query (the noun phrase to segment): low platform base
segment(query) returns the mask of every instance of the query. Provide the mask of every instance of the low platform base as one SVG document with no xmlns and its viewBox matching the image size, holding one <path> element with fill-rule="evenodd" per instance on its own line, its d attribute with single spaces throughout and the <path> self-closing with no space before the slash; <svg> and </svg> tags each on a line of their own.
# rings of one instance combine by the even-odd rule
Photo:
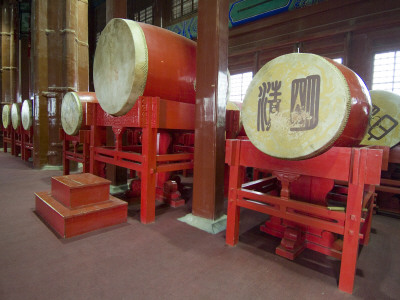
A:
<svg viewBox="0 0 400 300">
<path fill-rule="evenodd" d="M 67 208 L 52 197 L 50 192 L 39 192 L 35 194 L 35 211 L 61 238 L 68 238 L 106 227 L 123 223 L 127 221 L 127 203 L 112 196 L 110 196 L 109 200 L 104 202 L 72 209 Z"/>
</svg>

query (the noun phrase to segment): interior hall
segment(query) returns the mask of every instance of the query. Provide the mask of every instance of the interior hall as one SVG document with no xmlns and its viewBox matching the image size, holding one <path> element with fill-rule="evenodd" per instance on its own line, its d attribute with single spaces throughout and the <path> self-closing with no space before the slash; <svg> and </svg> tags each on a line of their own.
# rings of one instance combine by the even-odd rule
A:
<svg viewBox="0 0 400 300">
<path fill-rule="evenodd" d="M 400 288 L 400 179 L 400 1 L 389 0 L 0 0 L 0 299 L 399 299 Z"/>
</svg>

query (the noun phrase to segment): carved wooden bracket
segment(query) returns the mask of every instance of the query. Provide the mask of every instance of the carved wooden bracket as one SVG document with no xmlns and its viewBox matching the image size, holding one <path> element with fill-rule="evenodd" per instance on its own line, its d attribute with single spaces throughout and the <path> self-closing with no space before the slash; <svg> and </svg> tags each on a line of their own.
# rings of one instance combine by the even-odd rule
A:
<svg viewBox="0 0 400 300">
<path fill-rule="evenodd" d="M 290 197 L 290 193 L 289 189 L 290 183 L 296 180 L 301 176 L 300 174 L 292 173 L 284 171 L 272 171 L 273 175 L 277 177 L 277 178 L 281 183 L 282 186 L 281 191 L 281 198 L 289 199 Z"/>
<path fill-rule="evenodd" d="M 122 135 L 125 129 L 125 127 L 113 126 L 112 129 L 115 136 L 115 149 L 118 151 L 122 151 Z"/>
</svg>

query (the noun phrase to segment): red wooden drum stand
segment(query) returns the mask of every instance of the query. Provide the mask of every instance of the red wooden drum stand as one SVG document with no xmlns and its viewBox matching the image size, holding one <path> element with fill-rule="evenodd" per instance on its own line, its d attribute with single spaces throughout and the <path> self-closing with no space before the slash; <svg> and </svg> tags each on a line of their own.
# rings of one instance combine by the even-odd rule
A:
<svg viewBox="0 0 400 300">
<path fill-rule="evenodd" d="M 26 130 L 21 126 L 22 141 L 21 156 L 22 160 L 27 161 L 33 156 L 33 129 L 32 125 L 28 130 Z"/>
<path fill-rule="evenodd" d="M 163 154 L 157 155 L 157 133 L 164 131 L 181 130 L 194 130 L 195 125 L 194 118 L 195 108 L 194 104 L 165 100 L 158 97 L 139 97 L 132 109 L 125 115 L 117 117 L 112 116 L 104 111 L 99 104 L 87 103 L 87 122 L 91 125 L 90 170 L 91 174 L 99 174 L 100 163 L 107 163 L 136 171 L 141 173 L 141 222 L 145 224 L 154 222 L 155 218 L 156 174 L 166 172 L 189 169 L 193 169 L 193 153 Z M 141 153 L 131 151 L 122 145 L 122 135 L 127 128 L 141 128 L 142 132 L 141 140 L 142 144 Z M 101 130 L 107 126 L 111 126 L 115 136 L 115 147 L 105 147 L 101 145 Z"/>
<path fill-rule="evenodd" d="M 400 176 L 399 172 L 400 160 L 400 145 L 390 149 L 388 160 L 388 167 L 386 172 L 382 172 L 382 176 L 381 180 L 380 185 L 376 186 L 377 198 L 377 205 L 376 209 L 378 213 L 383 213 L 389 215 L 400 217 L 400 201 L 399 197 L 400 193 Z"/>
<path fill-rule="evenodd" d="M 323 154 L 313 158 L 301 161 L 292 161 L 282 160 L 268 156 L 255 148 L 250 141 L 238 140 L 228 140 L 226 147 L 226 162 L 230 167 L 230 174 L 226 239 L 226 243 L 232 246 L 238 243 L 239 231 L 240 207 L 246 208 L 270 215 L 272 219 L 264 226 L 271 232 L 275 231 L 276 235 L 282 237 L 282 242 L 275 252 L 289 258 L 293 258 L 300 253 L 302 249 L 307 248 L 341 259 L 341 270 L 339 280 L 339 289 L 352 294 L 353 289 L 359 242 L 368 244 L 374 196 L 374 185 L 379 184 L 382 159 L 382 150 L 366 148 L 348 148 L 334 147 Z M 334 179 L 348 182 L 347 199 L 342 206 L 332 208 L 326 205 L 321 205 L 325 200 L 326 196 L 334 184 Z M 242 185 L 244 167 L 256 167 L 271 171 L 275 176 L 255 181 Z M 259 186 L 264 187 L 261 192 Z M 281 189 L 274 189 L 279 185 Z"/>
<path fill-rule="evenodd" d="M 14 130 L 13 129 L 14 141 L 14 145 L 13 143 L 14 148 L 13 155 L 18 156 L 21 152 L 22 154 L 23 144 L 23 130 L 22 126 L 18 126 L 18 128 Z"/>
<path fill-rule="evenodd" d="M 70 175 L 70 161 L 82 163 L 83 167 L 83 173 L 89 173 L 90 167 L 90 130 L 79 130 L 79 133 L 76 135 L 69 135 L 65 133 L 63 129 L 60 129 L 60 138 L 63 142 L 63 175 Z"/>
<path fill-rule="evenodd" d="M 9 146 L 11 150 L 11 154 L 14 155 L 14 135 L 13 131 L 14 131 L 11 125 L 9 125 L 8 128 L 4 128 L 3 126 L 3 151 L 6 153 Z"/>
</svg>

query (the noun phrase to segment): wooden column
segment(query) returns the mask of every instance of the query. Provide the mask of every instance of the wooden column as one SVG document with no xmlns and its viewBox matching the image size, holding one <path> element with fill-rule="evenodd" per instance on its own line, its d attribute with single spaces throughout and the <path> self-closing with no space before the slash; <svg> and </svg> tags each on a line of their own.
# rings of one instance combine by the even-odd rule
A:
<svg viewBox="0 0 400 300">
<path fill-rule="evenodd" d="M 370 41 L 367 34 L 359 34 L 357 35 L 351 35 L 350 40 L 347 44 L 349 48 L 348 53 L 349 54 L 348 61 L 348 67 L 358 74 L 362 78 L 369 89 L 373 88 L 372 87 L 373 60 L 373 55 L 371 49 Z"/>
<path fill-rule="evenodd" d="M 127 18 L 127 0 L 106 0 L 106 25 L 112 18 Z M 127 169 L 113 165 L 107 164 L 106 169 L 106 175 L 107 179 L 111 181 L 111 185 L 116 186 L 123 185 L 127 183 Z M 111 128 L 107 128 L 107 145 L 114 145 L 114 134 Z"/>
<path fill-rule="evenodd" d="M 30 67 L 29 46 L 30 48 L 29 38 L 26 36 L 22 37 L 21 36 L 20 45 L 20 88 L 21 96 L 22 100 L 30 99 Z"/>
<path fill-rule="evenodd" d="M 228 18 L 229 0 L 199 0 L 198 19 L 197 64 L 196 126 L 195 131 L 194 174 L 193 207 L 193 215 L 216 221 L 223 214 L 224 192 L 225 119 L 227 83 L 228 53 Z"/>
<path fill-rule="evenodd" d="M 32 0 L 32 69 L 31 73 L 34 104 L 34 166 L 39 168 L 45 165 L 62 166 L 62 143 L 59 137 L 59 130 L 61 126 L 61 104 L 63 96 L 70 91 L 88 91 L 88 38 L 87 34 L 88 22 L 88 0 L 76 0 L 56 1 L 46 0 L 42 1 Z"/>
<path fill-rule="evenodd" d="M 11 37 L 10 42 L 10 67 L 9 71 L 10 81 L 10 87 L 12 102 L 17 102 L 17 100 L 22 100 L 20 99 L 19 78 L 19 26 L 18 7 L 18 3 L 15 1 L 10 1 L 10 7 L 11 11 L 10 13 L 11 17 L 10 28 Z"/>
<path fill-rule="evenodd" d="M 13 10 L 11 6 L 8 1 L 3 1 L 1 7 L 1 26 L 0 30 L 1 34 L 1 103 L 12 103 L 11 75 L 12 68 L 11 53 L 11 46 L 13 38 L 12 25 L 12 16 Z"/>
<path fill-rule="evenodd" d="M 47 1 L 33 0 L 31 12 L 32 26 L 31 39 L 32 37 L 32 67 L 31 71 L 32 89 L 34 100 L 34 118 L 33 122 L 34 128 L 34 141 L 33 162 L 35 167 L 40 167 L 47 164 L 48 138 L 48 130 L 47 99 L 42 93 L 42 91 L 46 91 L 48 86 L 48 71 L 47 48 L 47 38 L 45 30 L 47 27 Z"/>
<path fill-rule="evenodd" d="M 106 0 L 106 16 L 107 24 L 111 19 L 116 18 L 127 18 L 127 0 Z"/>
<path fill-rule="evenodd" d="M 154 25 L 159 27 L 163 27 L 165 6 L 165 1 L 163 0 L 155 0 L 154 7 L 153 11 Z"/>
</svg>

